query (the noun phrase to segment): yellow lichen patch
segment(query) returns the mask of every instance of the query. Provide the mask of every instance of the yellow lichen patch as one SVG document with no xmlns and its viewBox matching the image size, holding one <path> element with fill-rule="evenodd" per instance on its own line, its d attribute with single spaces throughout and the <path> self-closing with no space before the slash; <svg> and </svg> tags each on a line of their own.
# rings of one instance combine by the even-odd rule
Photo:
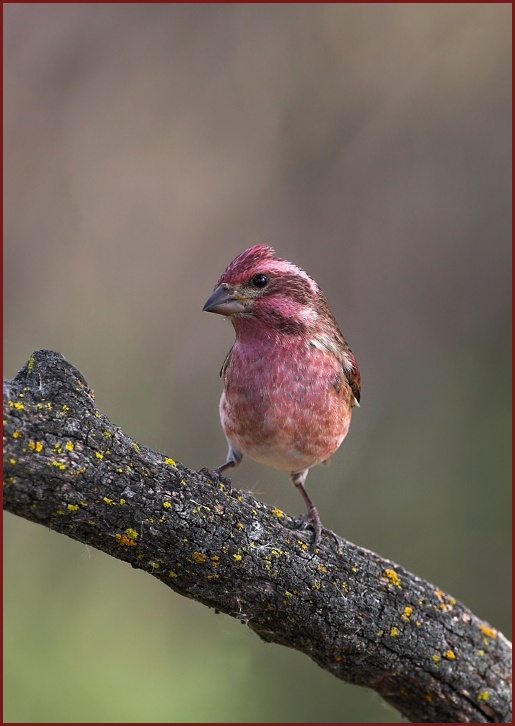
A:
<svg viewBox="0 0 515 726">
<path fill-rule="evenodd" d="M 352 572 L 356 573 L 358 572 L 358 568 L 355 566 L 354 566 L 350 569 L 352 569 Z"/>
<path fill-rule="evenodd" d="M 443 653 L 443 656 L 446 658 L 450 660 L 454 660 L 456 657 L 455 652 L 450 649 L 449 649 Z"/>
<path fill-rule="evenodd" d="M 490 697 L 490 693 L 486 690 L 482 690 L 484 691 L 479 692 L 477 698 L 481 701 L 487 701 Z"/>
<path fill-rule="evenodd" d="M 177 573 L 172 570 L 169 570 L 168 576 L 171 578 L 176 578 L 178 576 Z"/>
<path fill-rule="evenodd" d="M 212 573 L 207 576 L 207 579 L 210 580 L 218 579 L 221 576 L 217 573 Z"/>
<path fill-rule="evenodd" d="M 58 460 L 53 460 L 51 463 L 51 465 L 61 470 L 62 470 L 66 469 L 66 465 L 62 462 L 56 461 Z"/>
<path fill-rule="evenodd" d="M 342 588 L 344 592 L 348 593 L 349 591 L 349 586 L 347 582 L 343 581 L 341 585 Z"/>
<path fill-rule="evenodd" d="M 23 403 L 21 402 L 15 402 L 12 404 L 15 409 L 24 409 L 25 407 Z"/>
<path fill-rule="evenodd" d="M 440 588 L 435 589 L 435 593 L 437 597 L 441 602 L 439 608 L 443 611 L 448 611 L 452 610 L 457 601 L 454 597 L 449 596 L 444 593 Z"/>
<path fill-rule="evenodd" d="M 68 510 L 71 511 L 77 511 L 79 508 L 79 506 L 75 504 L 68 504 L 67 507 Z"/>
<path fill-rule="evenodd" d="M 238 553 L 234 553 L 236 554 L 233 554 L 233 558 L 237 561 L 241 561 L 242 559 L 242 555 Z"/>
<path fill-rule="evenodd" d="M 395 571 L 392 569 L 388 568 L 384 570 L 383 571 L 383 575 L 388 579 L 391 584 L 397 587 L 401 588 L 401 581 L 399 577 Z"/>
<path fill-rule="evenodd" d="M 131 445 L 134 449 L 139 450 L 140 448 L 138 444 L 136 442 L 132 442 Z"/>
<path fill-rule="evenodd" d="M 207 559 L 207 555 L 204 554 L 197 551 L 194 551 L 192 555 L 193 558 L 195 562 L 200 563 L 204 563 Z"/>
<path fill-rule="evenodd" d="M 394 626 L 394 627 L 391 628 L 390 632 L 390 636 L 393 637 L 397 637 L 399 633 L 399 632 L 398 628 Z"/>
<path fill-rule="evenodd" d="M 211 558 L 211 560 L 213 564 L 213 566 L 218 566 L 220 561 L 220 557 L 217 555 L 213 555 Z"/>
<path fill-rule="evenodd" d="M 27 371 L 29 375 L 32 374 L 33 369 L 35 364 L 35 360 L 33 356 L 31 356 L 28 361 L 27 366 Z"/>
<path fill-rule="evenodd" d="M 138 535 L 138 533 L 135 529 L 131 528 L 127 528 L 125 531 L 125 533 L 129 538 L 133 540 L 137 539 Z"/>
<path fill-rule="evenodd" d="M 29 441 L 28 444 L 29 449 L 30 449 L 39 453 L 43 449 L 43 445 L 41 442 L 37 441 Z"/>
<path fill-rule="evenodd" d="M 432 660 L 436 663 L 440 661 L 441 659 L 439 655 L 437 654 L 433 654 L 432 656 Z"/>
<path fill-rule="evenodd" d="M 480 628 L 481 632 L 486 636 L 492 638 L 496 638 L 497 634 L 497 633 L 494 629 L 490 627 L 485 625 L 481 625 Z"/>
<path fill-rule="evenodd" d="M 306 550 L 308 549 L 308 545 L 303 541 L 301 540 L 297 540 L 297 544 L 304 550 Z"/>
<path fill-rule="evenodd" d="M 425 695 L 425 700 L 430 703 L 433 701 L 433 698 L 431 694 L 427 693 Z"/>
<path fill-rule="evenodd" d="M 296 622 L 296 619 L 292 616 L 288 616 L 287 619 L 289 622 L 294 623 Z"/>
<path fill-rule="evenodd" d="M 48 402 L 44 404 L 42 403 L 37 403 L 36 406 L 37 409 L 40 410 L 43 408 L 50 410 L 52 409 L 52 404 L 49 402 Z"/>
<path fill-rule="evenodd" d="M 86 467 L 82 467 L 78 469 L 77 469 L 75 473 L 79 475 L 80 474 L 84 473 L 86 471 Z"/>
<path fill-rule="evenodd" d="M 382 637 L 384 634 L 384 630 L 378 630 L 376 635 L 378 636 L 376 637 Z"/>
<path fill-rule="evenodd" d="M 318 564 L 317 569 L 323 572 L 328 572 L 328 570 L 322 563 Z"/>
<path fill-rule="evenodd" d="M 65 445 L 65 449 L 68 451 L 72 451 L 74 450 L 74 446 L 72 442 L 71 441 L 67 441 Z"/>
<path fill-rule="evenodd" d="M 68 405 L 64 404 L 61 409 L 61 412 L 64 414 L 68 413 L 70 411 L 70 407 Z"/>
<path fill-rule="evenodd" d="M 104 457 L 103 453 L 99 451 L 98 450 L 95 454 L 96 458 L 101 459 L 105 458 Z"/>
<path fill-rule="evenodd" d="M 126 500 L 122 498 L 119 500 L 119 504 L 122 505 L 124 505 L 126 502 Z"/>
<path fill-rule="evenodd" d="M 277 518 L 281 518 L 284 517 L 284 513 L 279 509 L 274 507 L 274 508 L 271 509 L 272 514 L 274 514 Z"/>
<path fill-rule="evenodd" d="M 319 590 L 321 589 L 321 583 L 317 581 L 315 581 L 313 585 L 314 589 Z"/>
<path fill-rule="evenodd" d="M 167 501 L 166 501 L 162 503 L 163 508 L 168 509 L 172 507 L 172 506 L 171 502 Z"/>
<path fill-rule="evenodd" d="M 125 546 L 136 546 L 136 542 L 125 534 L 123 533 L 117 533 L 115 536 L 120 545 Z"/>
<path fill-rule="evenodd" d="M 112 504 L 113 502 L 113 500 L 107 497 L 103 497 L 103 501 L 107 504 Z"/>
<path fill-rule="evenodd" d="M 165 463 L 170 466 L 175 467 L 176 467 L 176 462 L 170 457 L 166 457 L 164 460 Z"/>
<path fill-rule="evenodd" d="M 483 656 L 485 655 L 485 651 L 482 649 L 478 649 L 477 652 L 479 656 Z"/>
<path fill-rule="evenodd" d="M 244 529 L 244 524 L 242 522 L 238 522 L 236 525 L 237 529 L 241 531 L 242 530 Z"/>
<path fill-rule="evenodd" d="M 22 435 L 20 431 L 18 430 L 16 430 L 12 433 L 12 437 L 16 439 L 16 438 L 20 438 Z"/>
<path fill-rule="evenodd" d="M 408 621 L 411 615 L 413 610 L 411 606 L 406 606 L 401 617 L 401 619 L 405 621 L 406 622 Z"/>
<path fill-rule="evenodd" d="M 9 460 L 9 463 L 13 465 L 15 465 L 17 463 L 17 459 L 13 457 L 12 456 Z"/>
<path fill-rule="evenodd" d="M 105 430 L 102 432 L 105 437 L 111 438 L 112 436 L 111 432 L 106 430 Z"/>
</svg>

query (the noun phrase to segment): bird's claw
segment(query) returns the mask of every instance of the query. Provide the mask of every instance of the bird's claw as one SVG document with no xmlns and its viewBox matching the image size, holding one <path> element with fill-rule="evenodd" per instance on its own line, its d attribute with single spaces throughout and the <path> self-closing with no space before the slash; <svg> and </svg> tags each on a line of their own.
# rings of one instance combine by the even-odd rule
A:
<svg viewBox="0 0 515 726">
<path fill-rule="evenodd" d="M 322 527 L 320 518 L 317 510 L 314 508 L 309 510 L 306 514 L 302 514 L 294 519 L 294 523 L 295 529 L 304 530 L 310 528 L 314 531 L 314 537 L 309 549 L 313 553 L 320 543 L 322 532 Z"/>
<path fill-rule="evenodd" d="M 202 467 L 199 471 L 213 481 L 215 485 L 222 485 L 230 490 L 232 488 L 231 481 L 228 477 L 222 476 L 217 469 L 211 470 L 206 467 Z"/>
</svg>

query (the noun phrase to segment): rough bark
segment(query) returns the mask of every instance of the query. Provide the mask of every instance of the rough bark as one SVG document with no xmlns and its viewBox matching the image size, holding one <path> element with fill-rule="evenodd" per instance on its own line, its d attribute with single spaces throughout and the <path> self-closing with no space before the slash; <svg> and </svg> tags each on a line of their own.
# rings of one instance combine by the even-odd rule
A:
<svg viewBox="0 0 515 726">
<path fill-rule="evenodd" d="M 243 621 L 264 640 L 300 650 L 339 679 L 374 689 L 412 722 L 511 722 L 511 644 L 494 628 L 478 618 L 453 597 L 396 564 L 324 530 L 322 541 L 314 554 L 310 552 L 311 533 L 295 530 L 292 520 L 282 512 L 212 479 L 207 472 L 192 471 L 166 456 L 137 444 L 96 409 L 93 394 L 82 375 L 58 353 L 36 351 L 12 381 L 4 381 L 4 510 L 43 525 L 103 551 L 153 575 L 176 592 Z"/>
</svg>

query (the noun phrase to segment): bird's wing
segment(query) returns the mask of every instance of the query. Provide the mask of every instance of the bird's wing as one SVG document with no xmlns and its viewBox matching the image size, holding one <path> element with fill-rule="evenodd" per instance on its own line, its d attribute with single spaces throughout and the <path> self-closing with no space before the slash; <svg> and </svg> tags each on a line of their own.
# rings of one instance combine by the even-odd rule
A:
<svg viewBox="0 0 515 726">
<path fill-rule="evenodd" d="M 359 406 L 361 390 L 361 384 L 360 373 L 354 356 L 350 350 L 345 353 L 343 364 L 344 373 L 353 393 L 355 401 L 355 405 Z"/>
<path fill-rule="evenodd" d="M 222 365 L 220 372 L 220 378 L 224 378 L 226 372 L 229 365 L 233 350 L 234 345 L 229 351 L 226 356 Z"/>
</svg>

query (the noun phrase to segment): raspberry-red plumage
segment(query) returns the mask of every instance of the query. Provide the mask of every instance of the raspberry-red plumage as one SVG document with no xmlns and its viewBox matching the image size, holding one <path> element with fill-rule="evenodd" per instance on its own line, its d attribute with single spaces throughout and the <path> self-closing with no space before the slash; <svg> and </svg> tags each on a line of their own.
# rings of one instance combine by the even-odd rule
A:
<svg viewBox="0 0 515 726">
<path fill-rule="evenodd" d="M 218 471 L 237 465 L 244 454 L 258 462 L 289 472 L 308 505 L 308 517 L 315 527 L 315 545 L 320 538 L 321 524 L 316 510 L 303 486 L 309 468 L 326 460 L 336 451 L 347 434 L 350 425 L 352 408 L 360 399 L 360 376 L 356 361 L 340 330 L 318 285 L 301 268 L 276 256 L 272 247 L 256 244 L 236 257 L 221 276 L 215 291 L 204 306 L 205 310 L 229 315 L 236 331 L 236 340 L 222 368 L 224 387 L 220 403 L 221 423 L 229 445 L 228 460 Z"/>
</svg>

